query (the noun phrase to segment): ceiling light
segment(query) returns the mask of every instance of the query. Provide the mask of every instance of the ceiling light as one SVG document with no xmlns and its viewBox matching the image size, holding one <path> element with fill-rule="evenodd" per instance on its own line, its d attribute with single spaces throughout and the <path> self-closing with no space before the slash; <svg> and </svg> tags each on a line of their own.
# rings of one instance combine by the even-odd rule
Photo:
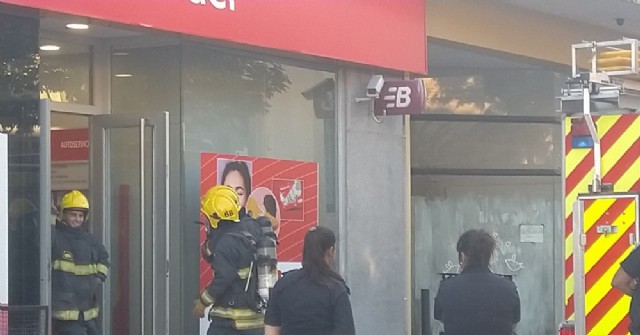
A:
<svg viewBox="0 0 640 335">
<path fill-rule="evenodd" d="M 112 55 L 115 56 L 127 56 L 130 54 L 127 52 L 123 52 L 119 51 L 117 52 L 113 52 Z"/>
<path fill-rule="evenodd" d="M 40 46 L 40 50 L 45 51 L 58 51 L 60 50 L 60 46 L 51 44 L 47 44 L 49 45 L 42 45 Z"/>
<path fill-rule="evenodd" d="M 126 73 L 122 73 L 118 74 L 115 74 L 115 77 L 120 78 L 131 78 L 132 76 L 132 74 Z"/>
<path fill-rule="evenodd" d="M 89 29 L 89 25 L 80 23 L 70 23 L 65 26 L 69 29 L 76 30 L 85 30 Z"/>
</svg>

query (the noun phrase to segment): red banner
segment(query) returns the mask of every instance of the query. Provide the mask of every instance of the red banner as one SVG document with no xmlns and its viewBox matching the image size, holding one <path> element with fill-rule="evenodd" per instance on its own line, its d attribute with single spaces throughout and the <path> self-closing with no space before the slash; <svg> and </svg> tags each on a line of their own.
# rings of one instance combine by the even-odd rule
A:
<svg viewBox="0 0 640 335">
<path fill-rule="evenodd" d="M 0 0 L 0 2 L 72 14 L 127 24 L 269 48 L 336 59 L 386 68 L 419 73 L 426 73 L 426 37 L 425 0 L 318 0 L 312 1 L 288 0 L 77 0 Z"/>
<path fill-rule="evenodd" d="M 83 129 L 76 129 L 54 130 L 51 131 L 51 158 L 52 162 L 73 161 L 88 161 L 89 157 L 89 130 L 85 128 Z"/>
<path fill-rule="evenodd" d="M 302 257 L 302 247 L 304 236 L 309 228 L 318 224 L 318 164 L 314 162 L 309 162 L 217 154 L 213 153 L 201 153 L 201 165 L 200 196 L 203 196 L 210 187 L 220 184 L 232 186 L 237 190 L 243 204 L 253 217 L 262 216 L 270 217 L 279 240 L 278 251 L 278 262 L 300 262 Z M 209 265 L 201 259 L 200 264 L 200 283 L 201 289 L 211 281 L 213 274 Z M 200 233 L 200 243 L 205 242 L 205 230 L 203 226 Z M 206 222 L 205 218 L 201 217 L 201 222 Z"/>
</svg>

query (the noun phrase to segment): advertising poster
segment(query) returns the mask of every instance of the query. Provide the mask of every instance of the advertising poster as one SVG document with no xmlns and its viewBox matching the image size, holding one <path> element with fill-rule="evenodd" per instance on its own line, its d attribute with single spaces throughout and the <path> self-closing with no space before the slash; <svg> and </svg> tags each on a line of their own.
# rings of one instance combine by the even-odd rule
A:
<svg viewBox="0 0 640 335">
<path fill-rule="evenodd" d="M 210 187 L 220 184 L 230 185 L 237 190 L 241 202 L 252 216 L 266 216 L 271 218 L 279 243 L 277 250 L 279 266 L 281 271 L 300 267 L 304 235 L 311 227 L 318 224 L 318 163 L 310 162 L 210 153 L 201 153 L 200 196 L 202 197 Z M 201 290 L 212 280 L 213 274 L 209 264 L 200 258 L 200 286 Z M 205 227 L 200 229 L 200 244 L 205 241 Z M 200 217 L 201 222 L 206 222 L 206 218 Z"/>
</svg>

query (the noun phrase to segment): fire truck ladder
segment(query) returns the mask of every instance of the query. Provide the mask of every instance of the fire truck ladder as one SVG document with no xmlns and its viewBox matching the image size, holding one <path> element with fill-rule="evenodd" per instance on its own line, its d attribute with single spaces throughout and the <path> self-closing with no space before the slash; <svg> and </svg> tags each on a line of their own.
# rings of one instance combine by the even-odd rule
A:
<svg viewBox="0 0 640 335">
<path fill-rule="evenodd" d="M 601 192 L 603 187 L 601 179 L 601 160 L 600 141 L 592 115 L 635 113 L 640 109 L 640 58 L 638 54 L 639 41 L 634 39 L 623 39 L 614 41 L 598 42 L 588 42 L 572 45 L 572 77 L 568 82 L 568 88 L 562 89 L 562 94 L 560 98 L 560 111 L 567 115 L 581 114 L 588 127 L 594 146 L 594 171 L 590 192 Z M 586 57 L 582 57 L 587 53 L 586 62 L 579 62 Z M 605 189 L 611 191 L 610 186 L 606 184 Z"/>
<path fill-rule="evenodd" d="M 588 194 L 579 196 L 574 206 L 574 248 L 574 287 L 575 335 L 586 335 L 584 267 L 584 247 L 586 243 L 586 235 L 582 233 L 582 214 L 585 201 L 593 201 L 602 197 L 617 198 L 632 197 L 638 201 L 638 195 L 613 193 L 613 185 L 603 185 L 601 162 L 602 158 L 600 140 L 593 117 L 599 115 L 616 115 L 640 112 L 640 58 L 638 54 L 639 40 L 625 39 L 602 42 L 586 42 L 572 45 L 572 76 L 567 83 L 567 88 L 563 89 L 560 98 L 560 112 L 574 120 L 586 123 L 593 147 L 594 171 Z M 615 233 L 604 228 L 616 228 L 604 225 L 597 230 L 599 234 Z"/>
</svg>

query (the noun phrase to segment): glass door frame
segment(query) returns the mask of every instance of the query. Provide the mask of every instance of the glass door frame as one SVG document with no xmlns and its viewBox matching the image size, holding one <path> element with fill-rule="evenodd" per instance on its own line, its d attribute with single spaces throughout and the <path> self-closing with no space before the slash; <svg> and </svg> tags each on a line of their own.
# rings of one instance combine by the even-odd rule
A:
<svg viewBox="0 0 640 335">
<path fill-rule="evenodd" d="M 52 226 L 50 223 L 51 211 L 51 115 L 50 102 L 47 100 L 40 100 L 39 105 L 40 149 L 40 202 L 39 206 L 40 220 L 40 306 L 46 306 L 47 312 L 46 328 L 48 332 L 51 328 L 52 323 L 51 318 L 51 273 L 52 267 L 51 254 L 52 240 L 51 242 Z"/>
<path fill-rule="evenodd" d="M 152 317 L 151 324 L 153 329 L 145 329 L 145 322 L 141 323 L 141 335 L 150 334 L 168 334 L 169 330 L 169 220 L 170 216 L 169 187 L 169 116 L 167 111 L 152 117 L 136 117 L 107 115 L 98 115 L 90 118 L 90 191 L 92 207 L 92 221 L 104 223 L 96 226 L 96 235 L 101 239 L 107 250 L 111 250 L 111 232 L 118 219 L 112 217 L 110 173 L 111 154 L 109 149 L 111 129 L 137 128 L 139 132 L 140 182 L 140 207 L 141 279 L 140 283 L 141 287 L 140 310 L 141 320 L 145 320 L 146 308 L 150 308 Z M 112 281 L 108 277 L 102 300 L 101 327 L 103 334 L 112 334 L 112 303 L 111 299 Z M 151 258 L 145 256 L 145 237 L 152 233 Z M 152 287 L 152 296 L 149 302 L 146 296 L 145 285 L 150 278 Z M 151 133 L 151 147 L 147 148 L 145 143 L 149 129 Z M 151 274 L 145 272 L 145 264 L 151 262 Z M 151 171 L 151 186 L 145 183 L 149 180 L 146 174 Z M 149 163 L 145 160 L 150 149 L 152 159 Z M 150 187 L 152 188 L 150 200 L 145 197 Z M 151 217 L 144 217 L 150 207 Z"/>
</svg>

